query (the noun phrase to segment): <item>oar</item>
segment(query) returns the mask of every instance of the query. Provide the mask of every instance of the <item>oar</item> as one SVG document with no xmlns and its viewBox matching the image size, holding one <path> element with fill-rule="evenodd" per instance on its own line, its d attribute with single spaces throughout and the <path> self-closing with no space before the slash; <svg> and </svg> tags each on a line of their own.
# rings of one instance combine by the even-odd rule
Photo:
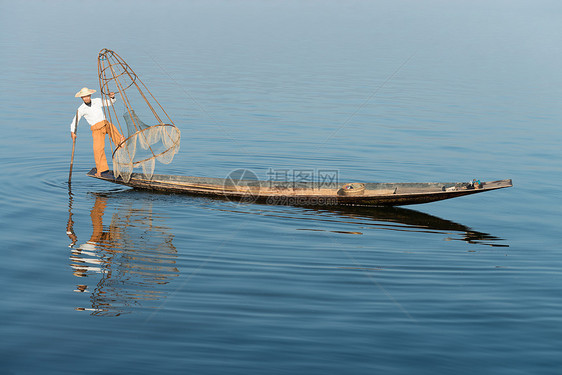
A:
<svg viewBox="0 0 562 375">
<path fill-rule="evenodd" d="M 68 183 L 70 184 L 71 182 L 72 173 L 73 165 L 73 161 L 75 149 L 76 138 L 74 136 L 73 141 L 72 152 L 70 166 Z M 77 134 L 78 113 L 78 111 L 77 110 L 75 120 L 75 132 L 73 133 Z"/>
</svg>

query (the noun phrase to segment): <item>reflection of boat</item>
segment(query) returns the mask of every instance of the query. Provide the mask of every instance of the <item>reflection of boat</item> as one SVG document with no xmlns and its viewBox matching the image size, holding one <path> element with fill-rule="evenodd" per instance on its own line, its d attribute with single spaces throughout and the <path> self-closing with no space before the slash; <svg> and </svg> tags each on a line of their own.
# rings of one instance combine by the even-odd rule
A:
<svg viewBox="0 0 562 375">
<path fill-rule="evenodd" d="M 101 177 L 95 177 L 96 169 L 91 169 L 88 176 L 135 188 L 166 192 L 219 197 L 236 200 L 282 205 L 313 206 L 337 206 L 356 205 L 379 206 L 394 206 L 426 203 L 504 188 L 513 186 L 511 180 L 471 183 L 349 183 L 335 186 L 313 182 L 262 181 L 251 179 L 215 178 L 163 175 L 154 175 L 149 179 L 145 178 L 143 174 L 133 173 L 128 181 L 115 177 L 112 171 L 102 173 Z"/>
<path fill-rule="evenodd" d="M 122 206 L 123 201 L 118 201 L 120 207 L 112 216 L 110 224 L 105 227 L 102 220 L 108 203 L 108 196 L 96 195 L 94 206 L 91 211 L 92 234 L 88 242 L 76 247 L 73 242 L 70 258 L 74 275 L 84 280 L 74 291 L 91 293 L 90 299 L 91 307 L 77 309 L 89 311 L 96 315 L 117 315 L 128 312 L 133 305 L 137 306 L 146 301 L 153 301 L 162 298 L 164 291 L 160 290 L 162 284 L 167 284 L 170 279 L 179 275 L 176 263 L 177 252 L 172 242 L 173 238 L 167 227 L 161 224 L 153 217 L 150 206 L 143 204 L 139 208 L 136 201 L 129 200 L 127 206 Z M 87 281 L 91 277 L 99 279 L 90 291 Z"/>
<path fill-rule="evenodd" d="M 373 225 L 384 225 L 385 229 L 411 232 L 415 231 L 428 232 L 459 233 L 462 237 L 457 239 L 468 242 L 500 247 L 506 247 L 510 245 L 494 243 L 503 239 L 485 233 L 476 231 L 467 226 L 414 210 L 396 207 L 352 207 L 340 207 L 336 209 L 327 211 L 353 220 L 360 220 L 362 225 L 368 224 L 363 219 L 376 222 L 381 222 L 385 224 L 370 223 Z"/>
<path fill-rule="evenodd" d="M 403 232 L 411 232 L 447 235 L 446 240 L 456 240 L 474 244 L 486 245 L 496 247 L 509 247 L 509 245 L 500 243 L 503 239 L 481 232 L 476 231 L 467 226 L 424 213 L 410 209 L 395 207 L 342 206 L 335 208 L 304 207 L 305 211 L 295 216 L 290 213 L 273 209 L 267 210 L 244 210 L 228 208 L 218 209 L 222 211 L 263 216 L 279 217 L 313 223 L 323 223 L 325 227 L 333 228 L 334 224 L 341 228 L 335 230 L 321 229 L 315 224 L 313 229 L 304 227 L 298 230 L 321 231 L 345 234 L 362 234 L 366 228 Z"/>
</svg>

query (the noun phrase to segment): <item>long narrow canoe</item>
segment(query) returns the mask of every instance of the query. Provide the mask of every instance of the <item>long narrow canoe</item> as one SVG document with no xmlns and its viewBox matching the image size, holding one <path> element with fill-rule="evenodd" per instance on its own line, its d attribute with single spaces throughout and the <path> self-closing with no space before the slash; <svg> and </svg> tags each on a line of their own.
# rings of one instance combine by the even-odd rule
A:
<svg viewBox="0 0 562 375">
<path fill-rule="evenodd" d="M 235 201 L 252 202 L 281 205 L 312 206 L 396 206 L 426 203 L 510 187 L 512 187 L 512 179 L 474 183 L 461 182 L 443 183 L 366 183 L 322 184 L 315 182 L 300 182 L 296 183 L 283 181 L 239 180 L 216 178 L 169 175 L 153 175 L 151 179 L 145 178 L 143 174 L 133 173 L 129 181 L 125 182 L 121 177 L 116 178 L 112 171 L 103 172 L 101 177 L 95 177 L 95 168 L 87 173 L 88 176 L 138 189 L 142 189 L 168 193 L 183 193 L 187 194 L 223 198 Z"/>
</svg>

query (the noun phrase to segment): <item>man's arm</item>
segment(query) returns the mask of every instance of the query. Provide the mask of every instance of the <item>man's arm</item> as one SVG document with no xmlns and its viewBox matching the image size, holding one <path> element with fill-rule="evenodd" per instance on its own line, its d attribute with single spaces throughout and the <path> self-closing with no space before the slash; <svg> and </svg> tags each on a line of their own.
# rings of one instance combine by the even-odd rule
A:
<svg viewBox="0 0 562 375">
<path fill-rule="evenodd" d="M 102 106 L 106 106 L 113 105 L 116 101 L 115 94 L 114 92 L 110 92 L 109 95 L 110 100 L 108 101 L 104 100 L 102 104 Z"/>
<path fill-rule="evenodd" d="M 70 125 L 70 130 L 73 135 L 72 136 L 73 140 L 74 139 L 76 138 L 76 134 L 77 126 L 78 122 L 82 116 L 82 115 L 78 109 Z"/>
</svg>

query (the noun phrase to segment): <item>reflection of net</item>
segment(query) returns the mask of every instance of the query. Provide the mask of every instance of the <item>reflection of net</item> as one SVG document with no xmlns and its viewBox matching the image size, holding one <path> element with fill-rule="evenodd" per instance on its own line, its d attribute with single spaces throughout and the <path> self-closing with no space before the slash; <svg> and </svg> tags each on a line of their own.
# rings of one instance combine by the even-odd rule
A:
<svg viewBox="0 0 562 375">
<path fill-rule="evenodd" d="M 103 49 L 100 53 L 98 59 L 98 69 L 100 84 L 100 91 L 105 103 L 110 92 L 118 93 L 117 97 L 125 108 L 122 117 L 117 115 L 116 105 L 105 106 L 106 116 L 110 122 L 119 127 L 120 132 L 126 135 L 126 139 L 118 145 L 113 154 L 113 163 L 114 175 L 128 182 L 135 168 L 141 169 L 145 179 L 151 179 L 154 172 L 156 160 L 168 165 L 179 150 L 180 140 L 180 132 L 168 115 L 152 94 L 130 67 L 121 57 L 111 50 Z M 124 119 L 124 126 L 121 125 Z M 126 126 L 126 132 L 123 131 Z"/>
</svg>

